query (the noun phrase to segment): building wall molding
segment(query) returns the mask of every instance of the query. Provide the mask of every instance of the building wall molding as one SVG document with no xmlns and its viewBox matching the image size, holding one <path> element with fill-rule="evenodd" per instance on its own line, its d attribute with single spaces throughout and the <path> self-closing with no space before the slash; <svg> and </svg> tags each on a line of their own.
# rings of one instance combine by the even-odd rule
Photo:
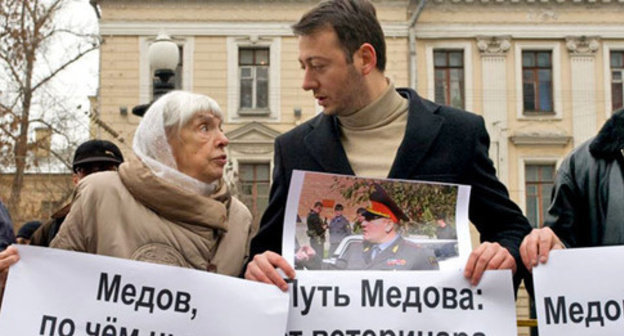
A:
<svg viewBox="0 0 624 336">
<path fill-rule="evenodd" d="M 507 35 L 502 36 L 477 36 L 477 47 L 480 52 L 482 56 L 505 56 L 511 47 L 511 36 Z"/>
<path fill-rule="evenodd" d="M 108 35 L 121 36 L 135 36 L 137 35 L 156 36 L 162 29 L 172 36 L 177 35 L 200 36 L 231 36 L 248 35 L 251 33 L 264 36 L 294 36 L 291 29 L 292 22 L 185 22 L 153 21 L 136 22 L 122 21 L 105 21 L 100 23 L 100 34 L 104 37 Z M 382 28 L 386 37 L 408 37 L 408 28 L 406 22 L 391 22 L 389 23 L 382 23 Z"/>
<path fill-rule="evenodd" d="M 516 133 L 512 135 L 511 134 L 510 139 L 513 144 L 519 146 L 549 145 L 550 146 L 554 145 L 559 146 L 565 146 L 571 141 L 572 137 L 567 135 L 562 134 L 544 133 Z"/>
<path fill-rule="evenodd" d="M 608 24 L 603 25 L 591 24 L 584 25 L 578 24 L 537 24 L 529 25 L 525 23 L 519 24 L 475 24 L 421 23 L 417 23 L 415 27 L 417 38 L 422 39 L 457 38 L 472 38 L 483 35 L 487 36 L 508 35 L 513 39 L 559 39 L 564 37 L 577 35 L 581 31 L 588 36 L 599 36 L 603 39 L 611 38 L 616 39 L 622 39 L 622 25 Z"/>
<path fill-rule="evenodd" d="M 566 40 L 566 46 L 571 56 L 595 56 L 600 46 L 600 38 L 596 36 L 569 36 L 565 38 Z"/>
</svg>

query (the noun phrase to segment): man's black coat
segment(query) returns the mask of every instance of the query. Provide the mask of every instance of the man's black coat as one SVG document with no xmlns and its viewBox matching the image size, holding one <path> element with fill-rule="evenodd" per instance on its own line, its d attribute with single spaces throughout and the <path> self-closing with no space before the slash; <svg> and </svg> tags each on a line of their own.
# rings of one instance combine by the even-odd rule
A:
<svg viewBox="0 0 624 336">
<path fill-rule="evenodd" d="M 391 168 L 388 178 L 457 183 L 471 186 L 469 218 L 476 226 L 483 241 L 497 242 L 508 249 L 516 260 L 516 264 L 520 270 L 522 264 L 519 254 L 519 246 L 523 238 L 532 228 L 515 203 L 510 200 L 505 186 L 496 178 L 494 165 L 488 157 L 489 139 L 482 117 L 460 110 L 436 104 L 421 98 L 412 89 L 397 89 L 399 93 L 409 100 L 408 120 L 405 134 Z M 291 176 L 294 169 L 350 175 L 354 174 L 340 141 L 340 130 L 337 117 L 321 114 L 313 119 L 278 137 L 275 142 L 274 172 L 269 205 L 262 218 L 260 230 L 251 245 L 251 256 L 269 250 L 281 253 L 282 234 L 284 214 Z M 371 141 L 371 161 L 376 157 L 374 141 Z"/>
</svg>

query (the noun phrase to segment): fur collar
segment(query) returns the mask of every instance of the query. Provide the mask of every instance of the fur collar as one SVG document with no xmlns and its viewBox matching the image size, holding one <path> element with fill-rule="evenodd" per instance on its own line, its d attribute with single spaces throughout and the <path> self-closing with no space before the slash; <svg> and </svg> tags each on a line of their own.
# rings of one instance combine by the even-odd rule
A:
<svg viewBox="0 0 624 336">
<path fill-rule="evenodd" d="M 590 151 L 593 156 L 597 158 L 612 159 L 624 154 L 624 109 L 614 112 L 613 116 L 606 122 L 590 145 Z"/>
</svg>

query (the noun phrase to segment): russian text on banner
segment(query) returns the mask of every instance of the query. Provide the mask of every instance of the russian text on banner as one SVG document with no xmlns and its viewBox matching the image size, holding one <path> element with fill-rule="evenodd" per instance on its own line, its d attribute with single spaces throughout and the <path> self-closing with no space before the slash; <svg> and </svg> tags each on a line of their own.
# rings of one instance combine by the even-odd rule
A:
<svg viewBox="0 0 624 336">
<path fill-rule="evenodd" d="M 417 271 L 394 272 L 378 271 L 346 271 L 341 272 L 319 271 L 315 272 L 299 272 L 297 281 L 293 282 L 287 336 L 414 336 L 437 335 L 474 336 L 517 336 L 514 298 L 510 271 L 487 271 L 477 287 L 472 287 L 459 271 L 441 271 L 437 272 Z"/>
<path fill-rule="evenodd" d="M 170 336 L 215 335 L 263 335 L 272 336 L 284 334 L 288 309 L 288 295 L 281 292 L 277 287 L 201 271 L 67 251 L 26 246 L 19 246 L 20 260 L 10 270 L 0 315 L 0 329 L 3 335 L 40 335 L 61 336 L 84 335 Z"/>
<path fill-rule="evenodd" d="M 624 259 L 624 246 L 583 248 L 550 251 L 548 263 L 539 265 L 533 269 L 535 296 L 540 336 L 560 335 L 575 336 L 583 336 L 621 335 L 624 328 L 624 281 L 624 270 L 621 266 Z"/>
</svg>

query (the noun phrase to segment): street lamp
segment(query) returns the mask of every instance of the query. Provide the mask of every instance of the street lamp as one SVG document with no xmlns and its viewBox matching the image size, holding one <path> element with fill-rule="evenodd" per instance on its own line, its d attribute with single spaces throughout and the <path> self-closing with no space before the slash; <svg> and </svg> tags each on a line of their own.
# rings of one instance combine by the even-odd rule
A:
<svg viewBox="0 0 624 336">
<path fill-rule="evenodd" d="M 174 89 L 174 82 L 171 78 L 175 76 L 175 70 L 179 61 L 179 52 L 177 44 L 165 33 L 160 33 L 152 44 L 148 47 L 148 56 L 150 68 L 154 69 L 153 86 L 153 102 L 161 96 Z M 142 117 L 151 104 L 151 103 L 134 106 L 131 113 Z"/>
</svg>

